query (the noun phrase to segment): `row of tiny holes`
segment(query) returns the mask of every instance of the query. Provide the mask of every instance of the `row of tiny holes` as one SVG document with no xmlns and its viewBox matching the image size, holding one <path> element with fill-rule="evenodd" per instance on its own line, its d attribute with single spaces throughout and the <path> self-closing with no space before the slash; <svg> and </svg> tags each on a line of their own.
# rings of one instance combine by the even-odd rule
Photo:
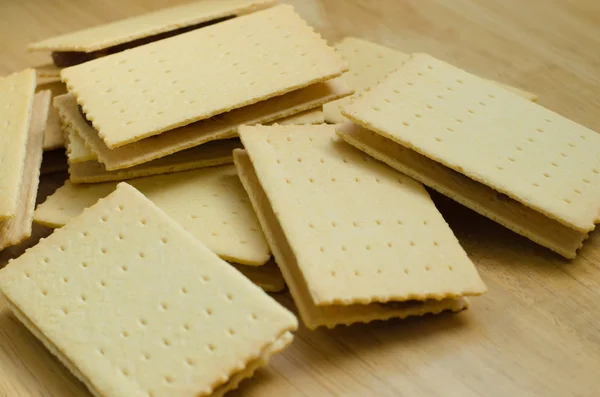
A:
<svg viewBox="0 0 600 397">
<path fill-rule="evenodd" d="M 166 311 L 168 310 L 168 304 L 164 302 L 161 302 L 159 310 Z M 148 325 L 147 319 L 140 319 L 139 322 L 140 326 L 144 327 Z M 213 314 L 212 309 L 206 307 L 205 312 L 207 316 L 211 316 Z M 167 338 L 163 340 L 163 345 L 168 348 L 170 346 L 170 342 Z M 226 296 L 226 299 L 231 302 L 233 299 L 233 295 L 229 292 Z M 215 350 L 215 346 L 209 343 L 208 349 L 211 353 Z M 193 367 L 193 360 L 188 358 L 185 363 Z M 209 281 L 209 276 L 202 276 L 201 279 L 205 283 Z M 188 324 L 184 324 L 183 327 L 185 331 L 189 331 L 191 328 Z M 232 328 L 227 331 L 230 336 L 234 336 L 235 332 Z M 181 288 L 181 293 L 185 295 L 189 291 L 184 287 Z M 80 298 L 84 303 L 88 300 L 83 293 Z M 168 383 L 172 383 L 173 379 L 169 377 L 165 377 L 165 381 Z M 126 331 L 123 331 L 122 336 L 127 338 L 130 334 Z M 252 313 L 250 318 L 257 320 L 258 316 L 254 313 Z M 63 314 L 68 315 L 68 311 L 66 308 L 62 308 Z M 144 354 L 145 361 L 150 359 L 149 354 Z M 47 290 L 42 290 L 42 295 L 47 296 L 48 292 Z M 100 285 L 103 287 L 107 286 L 105 282 L 101 280 Z M 128 376 L 128 371 L 123 369 L 122 372 L 125 376 Z M 30 272 L 25 273 L 26 278 L 30 279 Z M 68 283 L 68 278 L 64 277 L 62 281 Z M 61 251 L 65 251 L 65 246 L 60 246 Z M 104 356 L 104 351 L 99 348 L 99 352 Z M 49 259 L 45 258 L 44 262 L 49 264 Z M 83 262 L 82 266 L 87 268 L 87 264 Z M 126 271 L 127 267 L 123 267 L 122 270 Z M 164 239 L 162 239 L 164 244 Z"/>
<path fill-rule="evenodd" d="M 529 136 L 528 141 L 532 143 L 535 142 L 535 138 Z M 540 133 L 543 133 L 545 129 L 539 128 L 535 130 Z M 572 142 L 568 145 L 574 149 L 577 146 Z M 450 127 L 446 127 L 449 132 L 454 132 L 454 129 Z M 513 157 L 509 157 L 508 160 L 513 162 L 517 161 Z M 598 169 L 593 169 L 594 174 L 599 174 L 600 172 Z M 438 137 L 435 137 L 435 141 L 442 142 L 442 139 Z M 566 153 L 562 152 L 560 156 L 567 157 L 569 156 Z M 373 107 L 373 110 L 377 111 L 381 111 L 381 108 Z M 468 108 L 468 113 L 472 114 L 476 113 L 472 110 Z M 407 127 L 411 124 L 405 121 L 403 125 Z M 445 98 L 441 95 L 436 95 L 440 100 Z M 434 106 L 428 105 L 427 106 L 428 109 L 432 110 Z M 551 163 L 554 167 L 558 167 L 557 163 L 553 162 Z M 583 181 L 585 183 L 590 183 L 589 180 L 584 178 Z M 575 193 L 579 194 L 581 193 L 578 189 L 574 189 Z M 580 135 L 581 140 L 585 140 L 585 135 Z M 415 114 L 415 117 L 419 118 L 423 117 L 419 114 Z M 401 92 L 395 88 L 394 92 L 398 94 Z M 496 97 L 490 93 L 489 97 L 493 99 Z M 533 187 L 539 187 L 539 184 L 533 183 Z M 485 106 L 487 105 L 483 102 L 479 102 L 480 105 Z M 460 119 L 456 119 L 457 122 L 461 123 L 464 122 Z M 522 147 L 517 146 L 516 149 L 522 151 Z M 564 199 L 565 202 L 570 203 L 572 202 L 568 199 Z M 505 169 L 501 166 L 496 166 L 500 170 Z M 543 175 L 548 178 L 551 176 L 547 173 Z M 551 123 L 551 119 L 545 119 L 546 122 Z M 462 80 L 457 80 L 458 83 L 463 84 Z M 414 83 L 408 82 L 407 84 L 412 86 Z M 392 102 L 388 99 L 384 99 L 388 103 Z M 452 88 L 448 86 L 448 90 L 452 90 Z M 419 75 L 423 75 L 420 72 Z"/>
<path fill-rule="evenodd" d="M 354 273 L 355 276 L 358 277 L 360 276 L 360 272 L 355 270 Z M 408 268 L 404 268 L 404 272 L 405 274 L 409 274 L 410 272 Z M 336 277 L 337 275 L 338 274 L 334 271 L 332 271 L 331 274 L 332 277 Z M 453 271 L 454 269 L 452 265 L 449 265 L 448 268 L 449 271 Z M 425 268 L 426 271 L 430 271 L 431 269 L 431 267 L 427 265 Z M 380 275 L 383 271 L 379 268 L 377 270 L 378 275 L 379 273 Z"/>
<path fill-rule="evenodd" d="M 342 161 L 347 164 L 350 161 L 346 158 L 342 158 Z M 367 157 L 363 157 L 363 161 L 370 162 L 370 159 Z M 324 158 L 320 158 L 320 163 L 325 164 L 326 162 Z M 298 157 L 297 160 L 298 163 L 302 163 L 303 159 L 300 157 Z M 277 165 L 282 163 L 281 159 L 276 159 Z M 356 177 L 355 176 L 354 181 L 356 182 L 360 182 L 360 178 Z M 336 182 L 338 178 L 332 177 L 331 180 L 332 182 Z M 290 184 L 291 182 L 290 178 L 286 178 L 286 183 Z M 397 179 L 400 184 L 402 184 L 405 182 L 401 179 Z M 381 180 L 379 178 L 375 178 L 377 183 L 381 183 Z M 310 183 L 314 183 L 314 178 L 309 178 Z M 285 139 L 289 142 L 292 140 L 289 136 Z M 273 142 L 269 139 L 267 139 L 268 144 Z M 309 141 L 312 142 L 312 138 L 309 138 Z"/>
</svg>

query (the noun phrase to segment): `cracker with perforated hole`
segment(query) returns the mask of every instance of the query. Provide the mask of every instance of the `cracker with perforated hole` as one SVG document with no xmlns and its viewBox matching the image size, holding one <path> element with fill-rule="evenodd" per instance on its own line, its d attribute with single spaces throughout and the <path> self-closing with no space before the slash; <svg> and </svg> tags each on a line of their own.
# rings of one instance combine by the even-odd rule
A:
<svg viewBox="0 0 600 397">
<path fill-rule="evenodd" d="M 258 266 L 266 263 L 270 257 L 270 251 L 247 195 L 240 183 L 234 165 L 229 165 L 148 177 L 131 180 L 129 183 L 144 194 L 160 208 L 223 259 L 241 264 Z M 68 181 L 36 209 L 34 220 L 38 223 L 52 227 L 61 227 L 114 190 L 117 183 L 110 183 L 75 185 Z"/>
<path fill-rule="evenodd" d="M 85 140 L 87 145 L 108 170 L 116 170 L 131 167 L 215 140 L 226 139 L 237 136 L 237 126 L 245 124 L 269 123 L 295 114 L 321 106 L 325 103 L 354 93 L 346 85 L 337 78 L 326 82 L 314 84 L 308 87 L 224 114 L 211 119 L 195 123 L 146 139 L 112 150 L 107 147 L 99 136 L 97 131 L 85 121 L 78 109 L 76 101 L 72 95 L 56 98 L 55 105 L 66 122 Z"/>
<path fill-rule="evenodd" d="M 307 326 L 331 325 L 408 316 L 464 307 L 463 296 L 482 294 L 486 289 L 476 270 L 421 184 L 370 158 L 337 138 L 333 126 L 241 126 L 239 132 L 247 152 L 236 149 L 233 156 L 243 184 L 248 192 L 272 251 Z"/>
<path fill-rule="evenodd" d="M 56 110 L 52 105 L 48 112 L 48 117 L 46 125 L 44 141 L 44 151 L 48 151 L 66 147 L 65 146 L 65 140 L 61 126 L 60 119 Z M 50 83 L 40 84 L 40 76 L 37 79 L 37 86 L 36 91 L 50 90 L 52 94 L 52 97 L 60 96 L 66 93 L 66 87 L 60 80 Z"/>
<path fill-rule="evenodd" d="M 171 173 L 214 166 L 229 164 L 233 163 L 232 154 L 233 150 L 242 146 L 238 139 L 228 139 L 209 142 L 205 144 L 155 160 L 129 168 L 113 171 L 107 171 L 103 165 L 96 161 L 91 161 L 69 165 L 69 172 L 71 183 L 96 183 L 112 181 L 119 181 L 148 176 Z"/>
<path fill-rule="evenodd" d="M 282 125 L 296 125 L 319 124 L 324 124 L 324 115 L 322 107 L 321 107 L 305 111 L 292 116 L 277 120 L 276 123 Z"/>
<path fill-rule="evenodd" d="M 28 69 L 24 71 L 0 78 L 0 221 L 14 217 L 18 211 L 20 188 L 24 173 L 24 166 L 27 153 L 27 142 L 32 116 L 32 110 L 34 99 L 34 92 L 36 84 L 36 77 L 34 69 Z"/>
<path fill-rule="evenodd" d="M 288 4 L 271 8 L 204 28 L 65 69 L 61 73 L 61 77 L 108 148 L 112 149 L 198 121 L 340 76 L 348 68 L 334 51 Z"/>
<path fill-rule="evenodd" d="M 287 333 L 298 328 L 295 317 L 240 273 L 217 256 L 131 186 L 122 182 L 113 193 L 30 249 L 0 272 L 0 289 L 18 318 L 97 396 L 186 395 L 203 396 L 237 385 L 239 377 L 272 351 L 280 349 L 280 341 L 288 338 Z"/>
<path fill-rule="evenodd" d="M 358 38 L 352 37 L 347 37 L 335 45 L 336 50 L 349 65 L 350 71 L 341 77 L 358 94 L 376 84 L 388 74 L 394 71 L 410 58 L 409 54 Z M 353 97 L 348 97 L 326 104 L 324 108 L 326 121 L 330 123 L 342 123 L 348 121 L 341 113 L 341 109 L 352 102 Z M 497 82 L 493 83 L 513 91 L 533 101 L 537 99 L 536 95 L 520 89 Z"/>
<path fill-rule="evenodd" d="M 347 122 L 336 127 L 337 132 L 345 141 L 368 154 L 460 203 L 514 231 L 568 258 L 573 258 L 588 234 L 579 232 L 565 226 L 482 184 L 475 181 L 391 140 L 355 124 Z"/>
<path fill-rule="evenodd" d="M 276 4 L 277 0 L 205 0 L 159 10 L 145 14 L 49 38 L 29 45 L 29 50 L 40 51 L 69 52 L 79 52 L 88 53 L 129 43 L 135 45 L 137 40 L 151 38 L 162 33 L 170 32 L 233 16 L 245 14 L 269 7 Z M 51 70 L 50 65 L 39 68 L 43 71 Z"/>
<path fill-rule="evenodd" d="M 586 233 L 594 229 L 600 210 L 600 157 L 596 154 L 600 143 L 600 135 L 554 112 L 487 81 L 425 54 L 419 54 L 412 57 L 406 64 L 344 110 L 345 115 L 362 126 L 514 199 L 525 206 L 578 232 Z"/>
<path fill-rule="evenodd" d="M 50 91 L 43 91 L 35 94 L 32 109 L 26 146 L 22 177 L 17 198 L 18 205 L 15 215 L 11 218 L 0 221 L 0 251 L 7 247 L 16 245 L 24 241 L 31 236 L 33 219 L 40 174 L 40 167 L 42 160 L 44 133 L 50 102 Z"/>
</svg>

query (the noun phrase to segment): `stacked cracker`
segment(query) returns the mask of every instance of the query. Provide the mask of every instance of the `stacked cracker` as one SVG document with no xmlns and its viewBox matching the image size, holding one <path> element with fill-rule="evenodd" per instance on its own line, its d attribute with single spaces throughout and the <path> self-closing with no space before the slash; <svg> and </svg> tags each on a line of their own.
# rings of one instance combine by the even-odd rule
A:
<svg viewBox="0 0 600 397">
<path fill-rule="evenodd" d="M 437 209 L 421 182 L 566 256 L 572 257 L 599 215 L 596 203 L 599 159 L 592 151 L 597 135 L 533 103 L 536 95 L 476 77 L 424 54 L 409 55 L 357 39 L 346 39 L 336 47 L 352 70 L 335 54 L 289 6 L 273 6 L 274 1 L 202 1 L 90 30 L 45 41 L 35 47 L 54 51 L 58 66 L 69 66 L 60 73 L 70 92 L 54 98 L 68 147 L 70 179 L 32 214 L 36 222 L 59 229 L 0 272 L 0 289 L 15 313 L 95 395 L 223 395 L 290 343 L 297 320 L 249 280 L 269 291 L 279 291 L 287 284 L 304 324 L 310 329 L 467 309 L 468 298 L 487 291 L 474 266 Z M 34 72 L 8 77 L 21 80 L 23 104 L 32 102 Z M 20 123 L 20 138 L 42 129 Z M 525 141 L 543 145 L 527 158 Z M 12 175 L 36 176 L 24 166 Z M 581 183 L 567 182 L 566 173 L 580 176 Z M 20 216 L 30 220 L 33 204 Z M 592 145 L 580 149 L 575 137 Z M 11 200 L 18 196 L 14 177 Z M 325 118 L 337 126 L 319 125 Z M 530 187 L 516 176 L 532 180 Z M 568 195 L 558 185 L 572 188 Z"/>
<path fill-rule="evenodd" d="M 241 146 L 236 138 L 236 128 L 242 124 L 267 123 L 321 107 L 326 102 L 349 95 L 353 92 L 335 78 L 347 70 L 345 66 L 320 37 L 288 6 L 282 5 L 185 33 L 64 69 L 61 75 L 69 90 L 68 94 L 55 98 L 54 103 L 59 112 L 67 138 L 71 180 L 75 183 L 110 181 L 231 163 L 231 151 Z M 320 115 L 313 112 L 304 115 L 311 122 Z"/>
</svg>

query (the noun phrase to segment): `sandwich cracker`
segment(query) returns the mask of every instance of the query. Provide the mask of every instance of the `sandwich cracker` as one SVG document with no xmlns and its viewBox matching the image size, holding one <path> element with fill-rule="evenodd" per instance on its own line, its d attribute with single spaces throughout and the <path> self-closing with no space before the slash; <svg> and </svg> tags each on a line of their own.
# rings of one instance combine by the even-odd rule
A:
<svg viewBox="0 0 600 397">
<path fill-rule="evenodd" d="M 294 316 L 184 230 L 130 185 L 120 184 L 115 192 L 51 235 L 0 271 L 0 289 L 17 316 L 94 394 L 115 396 L 182 395 L 206 396 L 237 386 L 241 374 L 250 375 L 256 361 L 281 348 L 280 341 L 289 339 L 287 334 L 298 327 Z"/>
<path fill-rule="evenodd" d="M 344 115 L 360 125 L 492 188 L 566 226 L 584 233 L 593 230 L 600 213 L 600 157 L 596 149 L 600 146 L 600 135 L 562 116 L 498 86 L 425 54 L 416 54 L 398 70 L 343 110 Z"/>
<path fill-rule="evenodd" d="M 239 132 L 247 152 L 235 151 L 234 156 L 244 186 L 249 193 L 278 264 L 308 326 L 328 325 L 327 316 L 337 312 L 342 323 L 403 316 L 393 310 L 415 310 L 415 299 L 418 313 L 429 300 L 440 302 L 483 293 L 485 288 L 475 269 L 424 189 L 420 184 L 373 160 L 337 139 L 332 126 L 300 126 L 254 127 L 242 126 Z M 305 307 L 297 301 L 313 302 Z M 462 302 L 455 302 L 457 306 L 464 307 Z"/>
<path fill-rule="evenodd" d="M 237 136 L 237 127 L 242 124 L 250 125 L 260 123 L 269 123 L 308 110 L 318 107 L 330 101 L 350 95 L 353 91 L 337 78 L 323 83 L 318 83 L 302 89 L 217 116 L 211 119 L 194 123 L 156 136 L 114 149 L 109 149 L 98 135 L 97 131 L 87 123 L 78 110 L 75 98 L 71 95 L 64 96 L 56 99 L 55 104 L 63 116 L 73 127 L 76 132 L 85 140 L 86 144 L 97 157 L 100 162 L 110 171 L 132 167 L 190 148 L 204 144 L 211 141 L 231 138 Z"/>
<path fill-rule="evenodd" d="M 340 76 L 348 68 L 334 51 L 289 5 L 280 5 L 272 8 L 122 52 L 65 69 L 61 73 L 61 77 L 108 148 L 112 149 L 198 121 Z M 139 104 L 134 108 L 127 108 L 124 97 L 128 103 Z"/>
</svg>

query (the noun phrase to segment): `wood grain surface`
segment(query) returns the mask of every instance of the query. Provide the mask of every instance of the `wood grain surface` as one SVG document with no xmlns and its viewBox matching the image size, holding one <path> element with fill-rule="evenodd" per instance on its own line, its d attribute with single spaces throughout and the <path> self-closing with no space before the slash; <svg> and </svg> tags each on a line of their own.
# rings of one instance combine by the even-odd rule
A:
<svg viewBox="0 0 600 397">
<path fill-rule="evenodd" d="M 479 269 L 490 290 L 486 296 L 472 299 L 472 308 L 464 313 L 308 332 L 301 328 L 292 346 L 231 395 L 242 396 L 462 396 L 599 396 L 600 388 L 600 234 L 593 233 L 576 260 L 569 262 L 444 198 L 434 195 L 435 201 Z M 600 132 L 600 4 L 597 0 L 287 0 L 327 39 L 333 42 L 351 34 L 408 52 L 424 51 L 486 77 L 512 84 L 541 95 L 539 103 Z M 168 2 L 157 0 L 82 1 L 72 0 L 0 0 L 0 75 L 49 61 L 48 54 L 26 53 L 27 42 L 164 7 Z M 87 392 L 0 303 L 0 396 L 90 396 Z M 39 201 L 53 191 L 67 177 L 63 173 L 43 176 Z M 29 243 L 0 253 L 0 266 L 21 253 Z M 36 237 L 49 233 L 48 229 L 36 228 Z M 277 298 L 293 308 L 285 293 Z"/>
</svg>

